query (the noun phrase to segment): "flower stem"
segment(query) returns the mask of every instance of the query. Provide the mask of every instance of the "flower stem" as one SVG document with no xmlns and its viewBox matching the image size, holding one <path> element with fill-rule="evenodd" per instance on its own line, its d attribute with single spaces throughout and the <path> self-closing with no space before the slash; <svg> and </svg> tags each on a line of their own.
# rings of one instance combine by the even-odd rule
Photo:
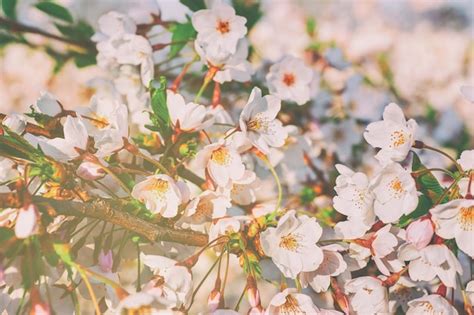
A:
<svg viewBox="0 0 474 315">
<path fill-rule="evenodd" d="M 430 150 L 438 153 L 445 156 L 446 157 L 452 161 L 460 173 L 462 173 L 464 172 L 462 168 L 457 161 L 448 154 L 445 152 L 439 149 L 425 144 L 426 143 L 421 143 L 421 147 L 416 146 L 416 148 L 418 148 Z M 420 145 L 420 143 L 417 144 Z"/>
<path fill-rule="evenodd" d="M 258 156 L 265 164 L 269 169 L 273 176 L 277 185 L 278 193 L 278 197 L 276 206 L 275 211 L 276 213 L 280 208 L 282 200 L 282 188 L 281 183 L 279 177 L 274 168 L 271 164 L 267 157 L 263 155 L 258 155 Z"/>
<path fill-rule="evenodd" d="M 90 283 L 86 273 L 80 266 L 76 265 L 76 267 L 87 288 L 88 291 L 95 309 L 96 314 L 98 315 L 102 314 L 101 313 L 97 300 L 97 299 Z"/>
<path fill-rule="evenodd" d="M 201 86 L 194 100 L 195 103 L 198 103 L 200 99 L 201 96 L 219 69 L 217 67 L 213 67 L 213 65 L 207 72 L 202 85 Z"/>
</svg>

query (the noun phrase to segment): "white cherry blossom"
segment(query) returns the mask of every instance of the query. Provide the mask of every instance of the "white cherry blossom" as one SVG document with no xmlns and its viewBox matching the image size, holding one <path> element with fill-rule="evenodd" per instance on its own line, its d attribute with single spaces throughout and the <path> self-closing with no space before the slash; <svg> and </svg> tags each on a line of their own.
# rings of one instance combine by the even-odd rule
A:
<svg viewBox="0 0 474 315">
<path fill-rule="evenodd" d="M 170 90 L 167 90 L 167 105 L 171 121 L 175 127 L 184 132 L 194 132 L 209 127 L 213 123 L 214 119 L 212 112 L 202 105 L 191 102 L 186 104 L 183 96 Z"/>
<path fill-rule="evenodd" d="M 210 51 L 214 54 L 226 54 L 228 53 L 233 54 L 236 50 L 238 40 L 244 37 L 247 32 L 246 24 L 246 18 L 236 15 L 234 8 L 222 1 L 218 0 L 213 2 L 211 9 L 200 10 L 194 13 L 192 17 L 192 23 L 198 34 L 197 37 L 197 41 L 203 45 L 204 45 L 206 50 Z"/>
<path fill-rule="evenodd" d="M 372 277 L 366 276 L 362 276 L 349 281 L 345 285 L 345 290 L 349 297 L 350 306 L 354 314 L 363 315 L 379 314 L 388 312 L 388 293 L 386 288 L 382 284 L 382 280 Z"/>
<path fill-rule="evenodd" d="M 299 277 L 301 284 L 304 288 L 309 285 L 314 291 L 318 293 L 327 291 L 329 287 L 330 283 L 330 278 L 337 276 L 343 273 L 347 268 L 347 264 L 344 260 L 342 256 L 338 251 L 345 249 L 340 246 L 335 244 L 322 247 L 324 257 L 322 262 L 316 270 L 309 272 L 302 272 Z"/>
<path fill-rule="evenodd" d="M 280 292 L 275 295 L 271 300 L 268 307 L 265 312 L 265 315 L 272 315 L 295 314 L 328 314 L 326 315 L 335 314 L 343 314 L 336 311 L 319 309 L 312 301 L 310 296 L 298 292 L 295 288 L 288 288 Z"/>
<path fill-rule="evenodd" d="M 399 164 L 395 163 L 391 163 L 379 172 L 379 173 L 374 179 L 371 188 L 375 196 L 374 211 L 378 218 L 385 223 L 392 223 L 397 221 L 402 215 L 411 213 L 417 207 L 418 201 L 418 193 L 416 189 L 415 181 L 412 177 L 410 173 Z"/>
<path fill-rule="evenodd" d="M 385 108 L 382 121 L 374 122 L 368 125 L 364 134 L 364 137 L 369 144 L 375 148 L 380 148 L 380 150 L 375 157 L 383 164 L 387 164 L 391 161 L 403 161 L 406 157 L 412 146 L 415 140 L 415 133 L 417 128 L 417 124 L 415 120 L 411 119 L 407 121 L 400 107 L 396 103 L 391 103 Z"/>
<path fill-rule="evenodd" d="M 26 127 L 27 121 L 25 116 L 20 114 L 14 113 L 11 114 L 6 116 L 1 123 L 12 131 L 18 134 L 22 134 L 24 131 Z"/>
<path fill-rule="evenodd" d="M 167 257 L 155 255 L 146 255 L 142 254 L 143 263 L 151 269 L 154 274 L 154 278 L 144 286 L 143 291 L 153 296 L 163 305 L 170 309 L 173 308 L 177 308 L 186 307 L 190 301 L 193 290 L 193 286 L 192 275 L 187 267 L 177 265 L 175 261 Z"/>
<path fill-rule="evenodd" d="M 15 233 L 16 237 L 20 239 L 24 239 L 36 233 L 38 229 L 38 224 L 39 214 L 37 208 L 32 203 L 30 205 L 24 208 L 18 209 L 15 226 Z"/>
<path fill-rule="evenodd" d="M 406 313 L 408 315 L 433 314 L 442 314 L 457 315 L 458 312 L 445 298 L 438 294 L 431 294 L 413 300 L 407 303 L 409 307 Z"/>
<path fill-rule="evenodd" d="M 474 150 L 466 150 L 461 153 L 460 157 L 457 161 L 465 171 L 469 171 L 474 170 Z"/>
<path fill-rule="evenodd" d="M 311 92 L 310 87 L 313 77 L 313 71 L 301 59 L 290 56 L 287 56 L 277 63 L 271 66 L 267 75 L 266 78 L 269 88 L 271 94 L 278 96 L 281 100 L 287 100 L 296 102 L 298 105 L 302 105 L 309 101 Z"/>
<path fill-rule="evenodd" d="M 221 140 L 219 142 L 213 143 L 206 146 L 196 154 L 196 166 L 201 169 L 206 169 L 210 177 L 218 186 L 223 187 L 229 185 L 231 181 L 241 179 L 245 171 L 245 167 L 242 161 L 240 154 L 235 150 L 233 146 Z"/>
<path fill-rule="evenodd" d="M 41 92 L 40 93 L 40 97 L 38 98 L 34 107 L 37 112 L 53 117 L 60 113 L 61 113 L 62 109 L 61 105 L 60 105 L 55 96 L 47 92 L 43 91 Z"/>
<path fill-rule="evenodd" d="M 44 139 L 39 139 L 39 145 L 45 154 L 57 160 L 65 162 L 73 159 L 79 156 L 77 149 L 85 150 L 88 142 L 88 133 L 82 117 L 74 117 L 68 116 L 64 124 L 64 138 Z"/>
<path fill-rule="evenodd" d="M 289 210 L 278 222 L 277 227 L 270 227 L 260 234 L 260 240 L 264 253 L 269 256 L 280 270 L 286 277 L 295 278 L 301 272 L 308 272 L 316 270 L 322 262 L 324 257 L 322 249 L 315 244 L 321 236 L 322 230 L 320 226 L 314 218 L 310 218 L 304 215 L 297 218 L 295 210 Z"/>
<path fill-rule="evenodd" d="M 334 207 L 335 210 L 347 216 L 347 221 L 343 221 L 336 224 L 335 229 L 341 233 L 345 239 L 357 238 L 362 236 L 368 231 L 375 221 L 374 206 L 374 195 L 370 188 L 370 183 L 368 177 L 364 174 L 360 172 L 355 172 L 343 165 L 337 163 L 336 168 L 340 174 L 336 179 L 336 187 L 334 188 L 337 194 L 333 199 Z"/>
<path fill-rule="evenodd" d="M 160 214 L 164 217 L 169 218 L 176 216 L 178 212 L 178 207 L 189 199 L 189 191 L 185 183 L 175 181 L 167 175 L 161 174 L 147 177 L 144 181 L 138 183 L 134 186 L 131 194 L 135 198 L 145 203 L 145 205 L 151 212 Z"/>
<path fill-rule="evenodd" d="M 474 258 L 474 199 L 457 199 L 444 204 L 438 205 L 430 210 L 435 227 L 435 233 L 445 239 L 450 239 L 455 238 L 457 246 L 465 253 L 473 258 Z"/>
<path fill-rule="evenodd" d="M 271 95 L 262 96 L 262 91 L 258 88 L 254 88 L 240 116 L 239 123 L 240 128 L 253 144 L 256 147 L 265 154 L 269 153 L 270 147 L 280 147 L 284 145 L 285 140 L 287 137 L 287 132 L 280 121 L 276 117 L 281 107 L 281 103 L 279 99 Z"/>
<path fill-rule="evenodd" d="M 226 215 L 227 209 L 231 207 L 231 203 L 229 197 L 223 194 L 208 190 L 206 190 L 196 197 L 192 199 L 186 207 L 185 212 L 185 216 L 181 221 L 190 223 L 199 224 L 210 221 L 213 219 L 224 217 Z"/>
<path fill-rule="evenodd" d="M 410 278 L 415 281 L 431 281 L 437 277 L 441 280 L 446 287 L 456 288 L 456 273 L 462 274 L 462 268 L 459 262 L 449 248 L 441 244 L 430 245 L 418 251 L 412 244 L 406 244 L 399 249 L 399 258 L 402 260 L 409 261 L 408 270 Z"/>
</svg>

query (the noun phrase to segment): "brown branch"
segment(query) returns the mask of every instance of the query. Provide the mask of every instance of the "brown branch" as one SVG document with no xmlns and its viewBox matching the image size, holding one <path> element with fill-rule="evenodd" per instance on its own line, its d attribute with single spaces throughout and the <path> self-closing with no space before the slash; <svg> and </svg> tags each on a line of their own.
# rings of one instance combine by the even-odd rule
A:
<svg viewBox="0 0 474 315">
<path fill-rule="evenodd" d="M 69 44 L 84 48 L 88 50 L 95 50 L 95 44 L 91 41 L 81 41 L 73 39 L 67 38 L 44 31 L 38 28 L 26 25 L 10 19 L 5 18 L 0 16 L 0 25 L 12 32 L 17 32 L 37 34 L 48 38 L 63 42 Z"/>
<path fill-rule="evenodd" d="M 108 199 L 97 199 L 84 203 L 72 201 L 57 200 L 41 197 L 33 197 L 33 202 L 38 205 L 45 204 L 51 206 L 58 214 L 77 216 L 84 216 L 103 220 L 120 226 L 130 231 L 138 234 L 153 242 L 160 241 L 166 241 L 179 243 L 192 246 L 205 246 L 208 242 L 208 236 L 205 234 L 185 229 L 176 229 L 151 223 L 122 210 L 124 205 L 119 201 Z M 22 206 L 22 202 L 15 193 L 0 193 L 0 208 L 18 208 Z"/>
<path fill-rule="evenodd" d="M 52 138 L 56 135 L 54 133 L 48 130 L 37 125 L 31 123 L 27 123 L 25 129 L 25 133 L 29 133 L 33 135 L 39 136 L 43 136 L 48 138 Z M 0 123 L 6 116 L 6 115 L 0 113 Z M 1 20 L 1 16 L 0 18 Z"/>
</svg>

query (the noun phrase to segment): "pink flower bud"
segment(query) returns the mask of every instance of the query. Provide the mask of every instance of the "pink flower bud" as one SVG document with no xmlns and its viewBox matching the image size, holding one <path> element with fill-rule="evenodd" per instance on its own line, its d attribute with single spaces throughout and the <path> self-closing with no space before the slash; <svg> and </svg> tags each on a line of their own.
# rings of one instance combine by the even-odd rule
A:
<svg viewBox="0 0 474 315">
<path fill-rule="evenodd" d="M 219 290 L 213 289 L 210 294 L 208 298 L 208 304 L 209 312 L 211 312 L 211 313 L 218 309 L 221 303 L 221 294 Z"/>
<path fill-rule="evenodd" d="M 82 162 L 76 171 L 76 174 L 80 177 L 86 180 L 95 180 L 101 178 L 105 175 L 105 171 L 98 165 L 94 163 L 90 162 Z"/>
<path fill-rule="evenodd" d="M 415 246 L 418 250 L 422 249 L 427 246 L 430 242 L 433 236 L 434 232 L 433 226 L 431 220 L 427 219 L 420 219 L 413 222 L 407 227 L 406 232 L 406 237 L 407 241 Z"/>
<path fill-rule="evenodd" d="M 265 311 L 262 306 L 258 306 L 256 307 L 251 307 L 249 311 L 248 310 L 248 315 L 262 315 L 266 312 Z"/>
<path fill-rule="evenodd" d="M 255 307 L 259 306 L 260 304 L 260 300 L 259 291 L 255 288 L 249 288 L 247 291 L 247 296 L 250 306 Z"/>
<path fill-rule="evenodd" d="M 106 252 L 105 252 L 102 250 L 99 255 L 98 259 L 98 263 L 101 270 L 102 271 L 106 273 L 108 273 L 112 271 L 113 261 L 113 255 L 111 250 L 109 250 Z"/>
</svg>

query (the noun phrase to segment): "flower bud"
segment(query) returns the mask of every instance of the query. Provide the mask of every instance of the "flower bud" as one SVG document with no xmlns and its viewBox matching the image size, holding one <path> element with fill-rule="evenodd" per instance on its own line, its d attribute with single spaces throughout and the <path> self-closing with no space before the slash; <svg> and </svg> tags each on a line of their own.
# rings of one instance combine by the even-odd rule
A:
<svg viewBox="0 0 474 315">
<path fill-rule="evenodd" d="M 213 289 L 210 294 L 208 298 L 208 304 L 209 312 L 211 313 L 218 309 L 221 303 L 222 296 L 219 290 L 215 289 Z"/>
<path fill-rule="evenodd" d="M 430 242 L 433 236 L 434 232 L 433 226 L 431 220 L 427 219 L 420 219 L 413 222 L 407 227 L 406 232 L 406 237 L 407 241 L 415 246 L 418 250 L 422 249 L 427 246 Z"/>
<path fill-rule="evenodd" d="M 260 306 L 261 302 L 260 301 L 260 297 L 258 289 L 256 283 L 255 278 L 251 276 L 250 275 L 247 279 L 247 296 L 249 303 L 252 308 L 256 308 Z"/>
<path fill-rule="evenodd" d="M 102 250 L 99 255 L 98 260 L 98 264 L 101 271 L 108 273 L 112 271 L 113 261 L 113 257 L 112 252 L 113 251 L 109 250 L 106 252 L 105 252 Z"/>
<path fill-rule="evenodd" d="M 80 177 L 86 180 L 95 180 L 104 177 L 106 173 L 105 172 L 102 167 L 94 163 L 90 162 L 82 162 L 76 171 L 76 174 Z"/>
<path fill-rule="evenodd" d="M 48 304 L 43 301 L 42 300 L 39 292 L 37 288 L 34 286 L 31 290 L 30 294 L 30 298 L 31 308 L 29 314 L 30 315 L 47 315 L 51 314 L 50 308 Z"/>
</svg>

